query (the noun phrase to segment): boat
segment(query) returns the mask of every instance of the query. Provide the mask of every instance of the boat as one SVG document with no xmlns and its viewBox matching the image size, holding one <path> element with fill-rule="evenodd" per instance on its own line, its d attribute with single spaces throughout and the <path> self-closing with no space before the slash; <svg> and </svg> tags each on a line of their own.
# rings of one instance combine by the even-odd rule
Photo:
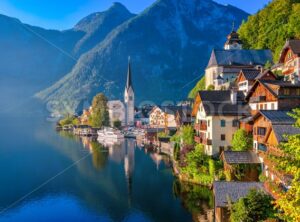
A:
<svg viewBox="0 0 300 222">
<path fill-rule="evenodd" d="M 124 137 L 124 136 L 121 132 L 121 131 L 115 129 L 109 128 L 105 128 L 101 130 L 97 130 L 98 138 L 102 139 L 100 138 L 111 139 L 123 139 Z"/>
</svg>

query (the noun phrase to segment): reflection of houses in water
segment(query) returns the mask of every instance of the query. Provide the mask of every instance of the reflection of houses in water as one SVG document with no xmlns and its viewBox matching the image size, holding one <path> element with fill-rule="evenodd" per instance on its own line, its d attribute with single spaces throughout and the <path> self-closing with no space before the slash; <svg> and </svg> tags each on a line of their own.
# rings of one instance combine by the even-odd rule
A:
<svg viewBox="0 0 300 222">
<path fill-rule="evenodd" d="M 154 153 L 150 154 L 151 159 L 155 162 L 157 170 L 159 170 L 159 168 L 160 164 L 163 159 L 162 155 L 161 155 L 157 153 Z"/>
</svg>

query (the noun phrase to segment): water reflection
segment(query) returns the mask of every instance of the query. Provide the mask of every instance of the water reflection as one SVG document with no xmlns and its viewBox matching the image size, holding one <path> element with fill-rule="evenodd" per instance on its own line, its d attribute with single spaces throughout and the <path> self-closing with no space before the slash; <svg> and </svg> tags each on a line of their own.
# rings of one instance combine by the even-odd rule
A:
<svg viewBox="0 0 300 222">
<path fill-rule="evenodd" d="M 180 198 L 185 208 L 189 210 L 192 214 L 195 221 L 211 222 L 214 221 L 214 217 L 213 210 L 214 205 L 213 200 L 214 200 L 212 191 L 207 187 L 192 184 L 184 183 L 183 183 L 176 179 L 173 184 L 173 192 L 176 198 Z"/>
<path fill-rule="evenodd" d="M 0 196 L 0 209 L 8 209 L 0 214 L 0 221 L 75 221 L 82 217 L 84 221 L 156 221 L 161 222 L 172 221 L 192 221 L 193 217 L 183 198 L 189 196 L 183 192 L 178 193 L 178 198 L 174 198 L 172 188 L 174 179 L 169 158 L 138 147 L 134 140 L 126 140 L 122 143 L 110 144 L 101 144 L 91 138 L 80 138 L 66 132 L 56 133 L 48 122 L 28 120 L 23 117 L 17 120 L 2 119 L 0 127 L 1 138 L 0 143 L 0 173 L 1 177 Z M 54 178 L 46 183 L 50 178 Z"/>
</svg>

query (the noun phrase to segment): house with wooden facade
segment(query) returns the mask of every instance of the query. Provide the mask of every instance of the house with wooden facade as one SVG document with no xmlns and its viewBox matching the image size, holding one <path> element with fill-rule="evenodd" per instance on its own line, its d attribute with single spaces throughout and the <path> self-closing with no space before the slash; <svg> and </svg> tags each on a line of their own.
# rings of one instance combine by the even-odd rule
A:
<svg viewBox="0 0 300 222">
<path fill-rule="evenodd" d="M 259 69 L 255 68 L 256 69 L 242 69 L 239 74 L 236 80 L 236 84 L 238 88 L 239 91 L 243 91 L 245 95 L 246 95 L 254 84 L 256 80 L 276 80 L 276 77 L 272 71 L 268 70 Z"/>
<path fill-rule="evenodd" d="M 241 69 L 252 69 L 258 67 L 263 67 L 268 62 L 273 62 L 271 50 L 253 50 L 243 49 L 241 40 L 240 40 L 237 32 L 233 31 L 228 37 L 223 49 L 213 49 L 209 62 L 205 71 L 206 88 L 212 84 L 216 89 L 228 88 L 235 80 L 240 72 Z"/>
<path fill-rule="evenodd" d="M 272 111 L 264 110 L 258 112 L 253 118 L 254 122 L 253 135 L 253 141 L 254 151 L 258 154 L 260 159 L 263 164 L 263 171 L 266 176 L 277 183 L 287 187 L 289 182 L 290 177 L 277 170 L 274 163 L 269 157 L 270 154 L 276 156 L 284 154 L 279 147 L 280 143 L 287 141 L 287 136 L 291 135 L 300 134 L 300 129 L 295 127 L 294 128 L 295 119 L 289 116 L 287 111 Z"/>
<path fill-rule="evenodd" d="M 300 83 L 290 82 L 291 81 L 268 80 L 257 80 L 246 96 L 246 100 L 251 108 L 254 114 L 260 110 L 289 110 L 300 106 Z"/>
<path fill-rule="evenodd" d="M 149 126 L 152 128 L 177 128 L 177 122 L 176 118 L 177 112 L 182 111 L 182 106 L 154 106 L 151 111 L 149 115 Z"/>
<path fill-rule="evenodd" d="M 233 203 L 237 202 L 239 199 L 244 197 L 248 194 L 250 190 L 255 189 L 263 191 L 265 191 L 265 189 L 263 183 L 257 182 L 233 182 L 219 181 L 215 181 L 213 185 L 214 201 L 215 221 L 218 222 L 228 222 L 230 221 L 230 217 L 229 200 Z"/>
<path fill-rule="evenodd" d="M 194 127 L 195 131 L 195 142 L 204 145 L 205 154 L 212 156 L 219 156 L 223 151 L 231 148 L 231 141 L 236 130 L 239 129 L 239 119 L 243 118 L 250 115 L 249 107 L 244 102 L 244 96 L 243 92 L 239 92 L 236 90 L 228 90 L 224 91 L 199 91 L 195 99 L 192 115 L 195 119 Z"/>
<path fill-rule="evenodd" d="M 220 157 L 224 164 L 224 170 L 229 173 L 232 179 L 235 180 L 254 182 L 259 180 L 259 171 L 261 164 L 261 162 L 258 157 L 257 154 L 251 151 L 224 151 L 221 155 L 221 157 Z M 241 178 L 237 178 L 236 176 L 237 174 L 241 175 Z"/>
<path fill-rule="evenodd" d="M 285 77 L 286 80 L 290 81 L 294 81 L 298 82 L 300 79 L 300 40 L 293 39 L 289 39 L 284 46 L 280 56 L 279 63 L 281 66 L 282 73 Z"/>
</svg>

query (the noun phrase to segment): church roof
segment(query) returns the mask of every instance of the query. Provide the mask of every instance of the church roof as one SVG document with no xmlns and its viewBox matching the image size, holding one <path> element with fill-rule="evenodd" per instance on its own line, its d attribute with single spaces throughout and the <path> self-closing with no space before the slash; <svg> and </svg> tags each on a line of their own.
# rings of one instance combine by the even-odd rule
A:
<svg viewBox="0 0 300 222">
<path fill-rule="evenodd" d="M 134 92 L 134 89 L 132 83 L 132 79 L 131 64 L 130 59 L 129 57 L 128 66 L 127 78 L 126 85 L 126 90 L 127 90 L 131 87 Z"/>
<path fill-rule="evenodd" d="M 232 31 L 227 37 L 227 40 L 225 44 L 227 45 L 231 45 L 235 43 L 242 44 L 242 42 L 239 37 L 239 35 L 236 31 Z"/>
<path fill-rule="evenodd" d="M 234 66 L 232 65 L 241 66 L 249 66 L 264 65 L 269 61 L 273 61 L 272 58 L 272 52 L 269 50 L 243 50 L 245 49 L 239 50 L 232 50 L 218 49 L 214 49 L 212 52 L 209 62 L 208 67 L 215 66 Z"/>
</svg>

